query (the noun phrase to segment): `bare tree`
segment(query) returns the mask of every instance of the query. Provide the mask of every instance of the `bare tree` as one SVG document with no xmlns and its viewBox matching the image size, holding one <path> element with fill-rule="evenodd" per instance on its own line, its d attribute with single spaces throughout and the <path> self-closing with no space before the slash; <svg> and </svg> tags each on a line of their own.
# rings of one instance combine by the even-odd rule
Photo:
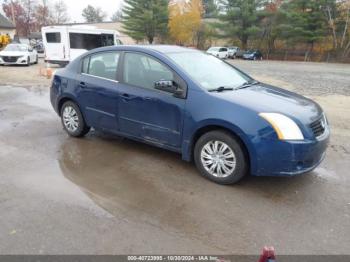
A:
<svg viewBox="0 0 350 262">
<path fill-rule="evenodd" d="M 102 11 L 103 10 L 99 7 L 94 7 L 90 5 L 88 5 L 82 12 L 82 16 L 83 16 L 86 22 L 90 23 L 99 22 L 103 22 L 106 16 L 106 13 Z"/>
<path fill-rule="evenodd" d="M 70 19 L 68 15 L 68 9 L 66 4 L 64 0 L 59 0 L 54 4 L 53 15 L 53 22 L 56 24 L 61 24 L 69 22 Z"/>
<path fill-rule="evenodd" d="M 36 6 L 36 10 L 35 14 L 36 22 L 38 28 L 36 29 L 40 30 L 43 26 L 45 26 L 49 25 L 53 23 L 52 13 L 52 9 L 49 7 L 49 3 L 48 0 L 42 0 L 42 2 Z"/>
<path fill-rule="evenodd" d="M 118 22 L 122 20 L 122 10 L 117 10 L 111 17 L 111 21 L 116 22 Z"/>
<path fill-rule="evenodd" d="M 35 8 L 37 4 L 37 1 L 35 0 L 22 0 L 22 5 L 24 12 L 25 19 L 24 17 L 24 19 L 25 25 L 23 29 L 26 36 L 28 36 L 34 29 L 35 31 L 35 26 L 36 22 L 35 17 Z"/>
</svg>

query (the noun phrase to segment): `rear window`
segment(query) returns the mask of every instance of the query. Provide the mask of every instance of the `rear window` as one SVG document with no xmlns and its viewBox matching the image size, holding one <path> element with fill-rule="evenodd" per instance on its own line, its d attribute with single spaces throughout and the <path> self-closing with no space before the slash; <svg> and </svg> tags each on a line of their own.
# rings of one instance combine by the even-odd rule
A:
<svg viewBox="0 0 350 262">
<path fill-rule="evenodd" d="M 57 33 L 46 33 L 46 37 L 47 43 L 61 43 L 61 35 L 58 31 Z"/>
<path fill-rule="evenodd" d="M 110 46 L 114 45 L 114 36 L 111 34 L 87 34 L 75 33 L 71 33 L 69 34 L 70 38 L 70 48 L 75 49 L 80 49 L 91 50 L 100 47 L 106 46 Z"/>
</svg>

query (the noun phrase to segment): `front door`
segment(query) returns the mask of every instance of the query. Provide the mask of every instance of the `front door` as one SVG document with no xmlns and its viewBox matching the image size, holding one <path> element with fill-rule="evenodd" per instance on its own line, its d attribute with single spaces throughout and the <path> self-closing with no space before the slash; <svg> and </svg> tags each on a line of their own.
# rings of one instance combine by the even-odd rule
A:
<svg viewBox="0 0 350 262">
<path fill-rule="evenodd" d="M 116 52 L 101 52 L 87 57 L 83 60 L 82 73 L 77 77 L 76 81 L 78 93 L 78 101 L 80 101 L 83 113 L 87 124 L 95 128 L 115 132 L 118 128 L 118 119 L 117 112 L 119 96 L 118 90 L 119 84 L 116 79 L 120 53 Z"/>
<path fill-rule="evenodd" d="M 125 53 L 124 57 L 123 78 L 123 83 L 119 84 L 120 97 L 118 109 L 119 115 L 119 127 L 121 132 L 160 145 L 165 145 L 176 148 L 181 148 L 182 131 L 184 114 L 185 100 L 183 99 L 174 97 L 171 93 L 160 91 L 154 88 L 156 82 L 160 80 L 174 80 L 174 72 L 168 67 L 156 59 L 147 55 L 139 53 Z"/>
</svg>

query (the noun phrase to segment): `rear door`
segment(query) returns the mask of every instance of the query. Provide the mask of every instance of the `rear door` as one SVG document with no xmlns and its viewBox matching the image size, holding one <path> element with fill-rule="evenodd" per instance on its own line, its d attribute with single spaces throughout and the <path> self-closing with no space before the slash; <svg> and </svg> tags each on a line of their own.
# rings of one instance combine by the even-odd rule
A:
<svg viewBox="0 0 350 262">
<path fill-rule="evenodd" d="M 181 148 L 182 132 L 185 103 L 186 99 L 176 98 L 173 94 L 155 89 L 155 82 L 161 80 L 174 81 L 177 75 L 167 66 L 155 58 L 142 53 L 137 53 L 127 52 L 124 56 L 122 83 L 118 84 L 121 95 L 118 108 L 119 118 L 119 128 L 121 132 L 160 145 L 166 145 L 175 148 Z"/>
<path fill-rule="evenodd" d="M 44 40 L 43 38 L 44 44 L 46 57 L 45 58 L 46 60 L 57 61 L 69 61 L 69 56 L 68 35 L 67 30 L 64 28 L 59 28 L 55 29 L 49 30 L 44 33 Z"/>
<path fill-rule="evenodd" d="M 108 52 L 99 52 L 83 59 L 82 64 L 82 73 L 78 75 L 76 83 L 78 92 L 78 100 L 83 111 L 85 119 L 88 125 L 100 129 L 115 132 L 118 128 L 118 118 L 117 114 L 119 95 L 118 91 L 119 85 L 117 79 L 117 75 L 120 56 L 119 52 L 112 51 Z"/>
</svg>

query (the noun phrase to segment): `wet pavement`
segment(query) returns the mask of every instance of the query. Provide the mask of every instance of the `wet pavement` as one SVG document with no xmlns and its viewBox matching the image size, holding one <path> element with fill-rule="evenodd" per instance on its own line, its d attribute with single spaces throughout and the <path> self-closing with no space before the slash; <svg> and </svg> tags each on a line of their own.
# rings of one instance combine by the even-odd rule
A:
<svg viewBox="0 0 350 262">
<path fill-rule="evenodd" d="M 334 124 L 332 142 L 324 163 L 312 173 L 294 178 L 270 178 L 248 177 L 236 186 L 220 186 L 203 179 L 197 172 L 193 164 L 182 161 L 180 155 L 125 139 L 95 132 L 82 139 L 69 138 L 62 129 L 60 121 L 51 108 L 48 92 L 40 88 L 28 88 L 0 86 L 0 254 L 205 254 L 257 254 L 264 245 L 274 245 L 279 254 L 350 254 L 350 181 L 349 176 L 350 160 L 349 103 L 348 97 L 314 97 L 326 108 L 330 108 L 329 118 Z M 334 104 L 340 106 L 338 114 L 334 110 Z"/>
</svg>

